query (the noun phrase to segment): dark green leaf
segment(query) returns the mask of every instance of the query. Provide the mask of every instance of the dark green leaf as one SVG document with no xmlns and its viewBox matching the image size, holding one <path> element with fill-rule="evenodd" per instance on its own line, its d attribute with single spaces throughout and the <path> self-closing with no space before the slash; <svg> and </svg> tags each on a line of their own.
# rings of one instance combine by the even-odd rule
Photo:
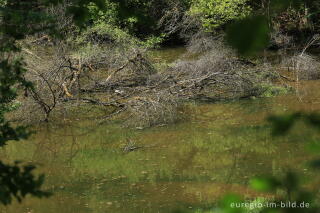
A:
<svg viewBox="0 0 320 213">
<path fill-rule="evenodd" d="M 250 182 L 250 186 L 254 189 L 263 192 L 271 192 L 275 190 L 280 184 L 275 178 L 269 177 L 256 177 L 258 178 L 253 178 Z"/>
<path fill-rule="evenodd" d="M 224 197 L 220 202 L 220 206 L 223 211 L 223 212 L 228 213 L 240 213 L 244 212 L 244 208 L 239 208 L 235 207 L 237 206 L 236 204 L 240 205 L 243 201 L 238 195 L 230 194 L 225 196 Z"/>
<path fill-rule="evenodd" d="M 270 116 L 268 120 L 272 123 L 273 127 L 273 134 L 276 135 L 282 135 L 287 133 L 293 125 L 297 119 L 298 119 L 302 116 L 301 115 L 300 113 L 296 113 L 292 114 L 279 116 Z"/>
<path fill-rule="evenodd" d="M 227 40 L 230 45 L 238 50 L 239 53 L 243 55 L 251 55 L 260 51 L 267 47 L 269 43 L 269 35 L 270 31 L 267 19 L 263 16 L 257 16 L 253 17 L 250 17 L 239 21 L 230 25 L 227 30 Z"/>
<path fill-rule="evenodd" d="M 315 160 L 311 161 L 310 165 L 311 167 L 316 169 L 320 169 L 320 159 Z"/>
</svg>

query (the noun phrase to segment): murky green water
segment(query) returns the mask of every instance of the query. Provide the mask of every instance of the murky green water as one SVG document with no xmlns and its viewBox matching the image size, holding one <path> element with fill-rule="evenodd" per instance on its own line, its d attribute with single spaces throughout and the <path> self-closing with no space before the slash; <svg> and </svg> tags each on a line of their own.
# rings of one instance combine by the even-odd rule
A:
<svg viewBox="0 0 320 213">
<path fill-rule="evenodd" d="M 184 208 L 192 211 L 198 208 L 208 208 L 214 206 L 217 200 L 224 194 L 231 191 L 242 194 L 249 199 L 259 195 L 248 187 L 248 180 L 255 175 L 269 173 L 279 176 L 291 167 L 309 176 L 311 172 L 304 163 L 313 156 L 304 151 L 303 141 L 315 139 L 314 131 L 300 124 L 286 137 L 275 138 L 270 135 L 270 125 L 264 120 L 270 114 L 301 110 L 315 111 L 320 109 L 320 81 L 301 82 L 298 96 L 294 94 L 279 97 L 212 104 L 189 104 L 180 112 L 185 114 L 185 120 L 175 124 L 142 130 L 123 128 L 119 123 L 105 124 L 97 122 L 87 113 L 79 114 L 79 119 L 65 119 L 36 127 L 38 132 L 27 141 L 10 143 L 0 154 L 1 158 L 8 160 L 18 159 L 37 164 L 41 173 L 45 173 L 47 178 L 45 188 L 55 193 L 50 199 L 40 199 L 28 198 L 21 204 L 16 203 L 6 208 L 1 207 L 0 212 L 13 213 L 21 212 L 44 213 L 98 213 L 102 212 L 123 213 L 160 213 L 171 212 L 178 208 Z M 142 148 L 125 154 L 122 149 L 130 140 Z"/>
</svg>

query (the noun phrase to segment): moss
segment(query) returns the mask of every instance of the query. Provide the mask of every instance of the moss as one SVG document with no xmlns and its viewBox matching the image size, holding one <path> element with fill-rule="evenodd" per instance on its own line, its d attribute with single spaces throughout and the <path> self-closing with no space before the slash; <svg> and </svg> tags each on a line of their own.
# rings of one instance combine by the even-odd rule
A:
<svg viewBox="0 0 320 213">
<path fill-rule="evenodd" d="M 259 94 L 258 96 L 261 97 L 272 97 L 280 95 L 283 95 L 288 93 L 292 91 L 292 89 L 291 87 L 279 86 L 277 85 L 264 83 L 258 86 Z"/>
</svg>

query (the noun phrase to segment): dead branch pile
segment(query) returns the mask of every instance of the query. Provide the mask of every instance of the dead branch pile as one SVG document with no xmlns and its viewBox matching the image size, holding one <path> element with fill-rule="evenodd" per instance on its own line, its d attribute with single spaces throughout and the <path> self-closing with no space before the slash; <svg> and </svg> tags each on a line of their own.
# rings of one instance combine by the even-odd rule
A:
<svg viewBox="0 0 320 213">
<path fill-rule="evenodd" d="M 105 81 L 100 83 L 99 86 L 102 87 L 113 87 L 111 88 L 120 87 L 126 87 L 141 86 L 146 85 L 148 78 L 151 74 L 155 73 L 156 71 L 154 67 L 151 63 L 141 52 L 137 51 L 134 55 L 127 59 L 127 60 L 123 65 L 112 71 L 111 72 Z"/>
<path fill-rule="evenodd" d="M 242 98 L 261 95 L 265 90 L 260 86 L 263 82 L 270 83 L 274 75 L 265 67 L 259 67 L 238 58 L 228 48 L 220 49 L 216 48 L 208 52 L 198 59 L 191 61 L 178 61 L 165 72 L 150 74 L 146 85 L 139 85 L 123 86 L 119 85 L 115 88 L 108 90 L 118 94 L 118 97 L 124 105 L 127 113 L 129 126 L 146 127 L 177 121 L 179 118 L 177 111 L 180 104 L 185 100 L 205 100 L 216 101 Z"/>
<path fill-rule="evenodd" d="M 154 91 L 144 91 L 144 93 L 139 96 L 134 96 L 126 103 L 129 117 L 127 120 L 127 124 L 130 126 L 141 127 L 147 127 L 164 124 L 172 123 L 178 120 L 178 114 L 177 109 L 179 105 L 179 101 L 175 95 L 171 94 L 166 90 L 158 91 L 152 90 Z"/>
<path fill-rule="evenodd" d="M 272 33 L 271 32 L 270 45 L 272 47 L 278 49 L 278 48 L 282 48 L 289 47 L 293 45 L 293 36 L 290 36 L 285 34 L 278 30 Z"/>
<path fill-rule="evenodd" d="M 207 52 L 213 50 L 217 51 L 218 50 L 223 50 L 223 51 L 225 55 L 226 51 L 230 52 L 227 54 L 233 54 L 231 49 L 228 49 L 223 45 L 222 36 L 220 35 L 213 37 L 210 33 L 202 32 L 204 31 L 199 31 L 193 35 L 189 40 L 187 48 L 189 52 L 195 54 L 199 54 Z"/>
<path fill-rule="evenodd" d="M 56 51 L 55 50 L 53 54 L 49 54 L 43 50 L 45 52 L 34 52 L 28 49 L 24 48 L 23 51 L 26 62 L 26 67 L 28 71 L 25 76 L 26 80 L 27 80 L 33 83 L 33 88 L 28 89 L 25 93 L 25 102 L 24 107 L 31 108 L 34 115 L 39 115 L 38 110 L 42 111 L 44 115 L 43 120 L 48 121 L 50 115 L 53 109 L 58 105 L 59 101 L 64 95 L 71 96 L 70 92 L 77 80 L 78 73 L 78 69 L 72 67 L 72 62 L 64 57 L 65 55 L 65 49 L 61 48 Z"/>
<path fill-rule="evenodd" d="M 135 95 L 136 87 L 140 87 L 147 84 L 150 75 L 155 72 L 155 68 L 140 50 L 133 48 L 129 51 L 122 51 L 122 55 L 118 48 L 107 49 L 97 45 L 89 45 L 73 52 L 68 49 L 68 46 L 63 43 L 57 43 L 53 48 L 45 48 L 29 49 L 27 44 L 23 49 L 23 56 L 26 62 L 26 68 L 28 71 L 25 76 L 27 80 L 33 83 L 34 87 L 24 92 L 23 103 L 20 115 L 26 115 L 25 118 L 29 119 L 28 112 L 38 116 L 31 116 L 36 120 L 42 120 L 47 121 L 54 110 L 57 106 L 64 106 L 68 102 L 77 101 L 77 103 L 87 103 L 99 105 L 124 108 L 123 104 L 116 101 Z M 86 95 L 95 92 L 103 92 L 104 96 L 101 101 L 101 96 L 97 99 Z M 125 90 L 127 94 L 122 93 L 123 88 L 130 88 Z M 133 104 L 133 101 L 127 103 Z M 130 109 L 134 109 L 133 105 Z M 135 108 L 139 107 L 136 104 Z"/>
<path fill-rule="evenodd" d="M 135 47 L 122 52 L 116 48 L 107 49 L 97 45 L 88 46 L 81 50 L 71 52 L 62 45 L 56 45 L 50 53 L 40 54 L 32 50 L 24 49 L 28 72 L 25 78 L 34 83 L 34 88 L 29 91 L 24 106 L 28 103 L 40 109 L 44 115 L 44 120 L 48 120 L 51 113 L 56 107 L 71 103 L 97 105 L 112 108 L 111 113 L 103 119 L 118 115 L 125 116 L 128 125 L 138 127 L 146 127 L 174 122 L 179 119 L 178 109 L 181 103 L 186 100 L 206 100 L 215 101 L 257 96 L 263 92 L 259 86 L 263 82 L 268 80 L 266 69 L 256 66 L 252 63 L 238 58 L 232 51 L 216 41 L 201 37 L 206 49 L 200 52 L 203 56 L 187 61 L 178 61 L 166 70 L 159 73 L 142 50 Z M 194 45 L 190 45 L 190 49 L 197 53 L 202 49 L 200 44 L 194 40 Z M 34 111 L 35 107 L 29 107 L 30 111 Z"/>
<path fill-rule="evenodd" d="M 283 66 L 290 72 L 294 75 L 296 81 L 303 80 L 312 80 L 319 79 L 320 77 L 320 64 L 318 60 L 314 57 L 311 55 L 304 53 L 301 54 L 292 56 L 292 57 L 284 59 L 282 62 Z"/>
<path fill-rule="evenodd" d="M 172 83 L 170 86 L 171 92 L 180 97 L 188 99 L 197 99 L 217 101 L 218 100 L 235 99 L 253 96 L 258 96 L 259 94 L 258 86 L 264 76 L 265 69 L 259 68 L 245 61 L 239 59 L 229 50 L 225 48 L 221 49 L 218 49 L 213 49 L 198 59 L 193 61 L 179 61 L 169 70 L 170 76 L 166 79 L 171 79 Z"/>
<path fill-rule="evenodd" d="M 103 54 L 103 50 L 93 47 L 91 47 L 90 51 L 85 51 L 80 54 L 75 53 L 71 54 L 68 45 L 62 42 L 57 42 L 56 45 L 50 48 L 43 48 L 39 47 L 35 49 L 28 49 L 28 45 L 24 45 L 22 53 L 26 63 L 26 69 L 28 70 L 25 75 L 26 80 L 33 83 L 33 87 L 25 91 L 23 101 L 23 112 L 31 112 L 33 115 L 40 115 L 41 119 L 40 120 L 48 121 L 51 112 L 58 106 L 63 106 L 63 102 L 67 99 L 80 98 L 80 91 L 83 77 L 87 75 L 89 71 L 91 72 L 100 67 L 106 66 L 106 61 L 107 55 Z M 37 119 L 37 116 L 31 116 Z"/>
</svg>

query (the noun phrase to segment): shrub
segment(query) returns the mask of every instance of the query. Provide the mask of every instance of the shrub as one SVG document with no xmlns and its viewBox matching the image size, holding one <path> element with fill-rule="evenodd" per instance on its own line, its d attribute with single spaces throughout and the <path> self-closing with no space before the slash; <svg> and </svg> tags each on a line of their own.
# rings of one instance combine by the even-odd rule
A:
<svg viewBox="0 0 320 213">
<path fill-rule="evenodd" d="M 231 0 L 227 1 L 225 0 L 195 0 L 191 7 L 190 12 L 192 15 L 199 16 L 201 20 L 202 24 L 204 28 L 210 31 L 220 27 L 231 21 L 243 18 L 249 15 L 252 9 L 247 5 L 248 0 Z"/>
</svg>

